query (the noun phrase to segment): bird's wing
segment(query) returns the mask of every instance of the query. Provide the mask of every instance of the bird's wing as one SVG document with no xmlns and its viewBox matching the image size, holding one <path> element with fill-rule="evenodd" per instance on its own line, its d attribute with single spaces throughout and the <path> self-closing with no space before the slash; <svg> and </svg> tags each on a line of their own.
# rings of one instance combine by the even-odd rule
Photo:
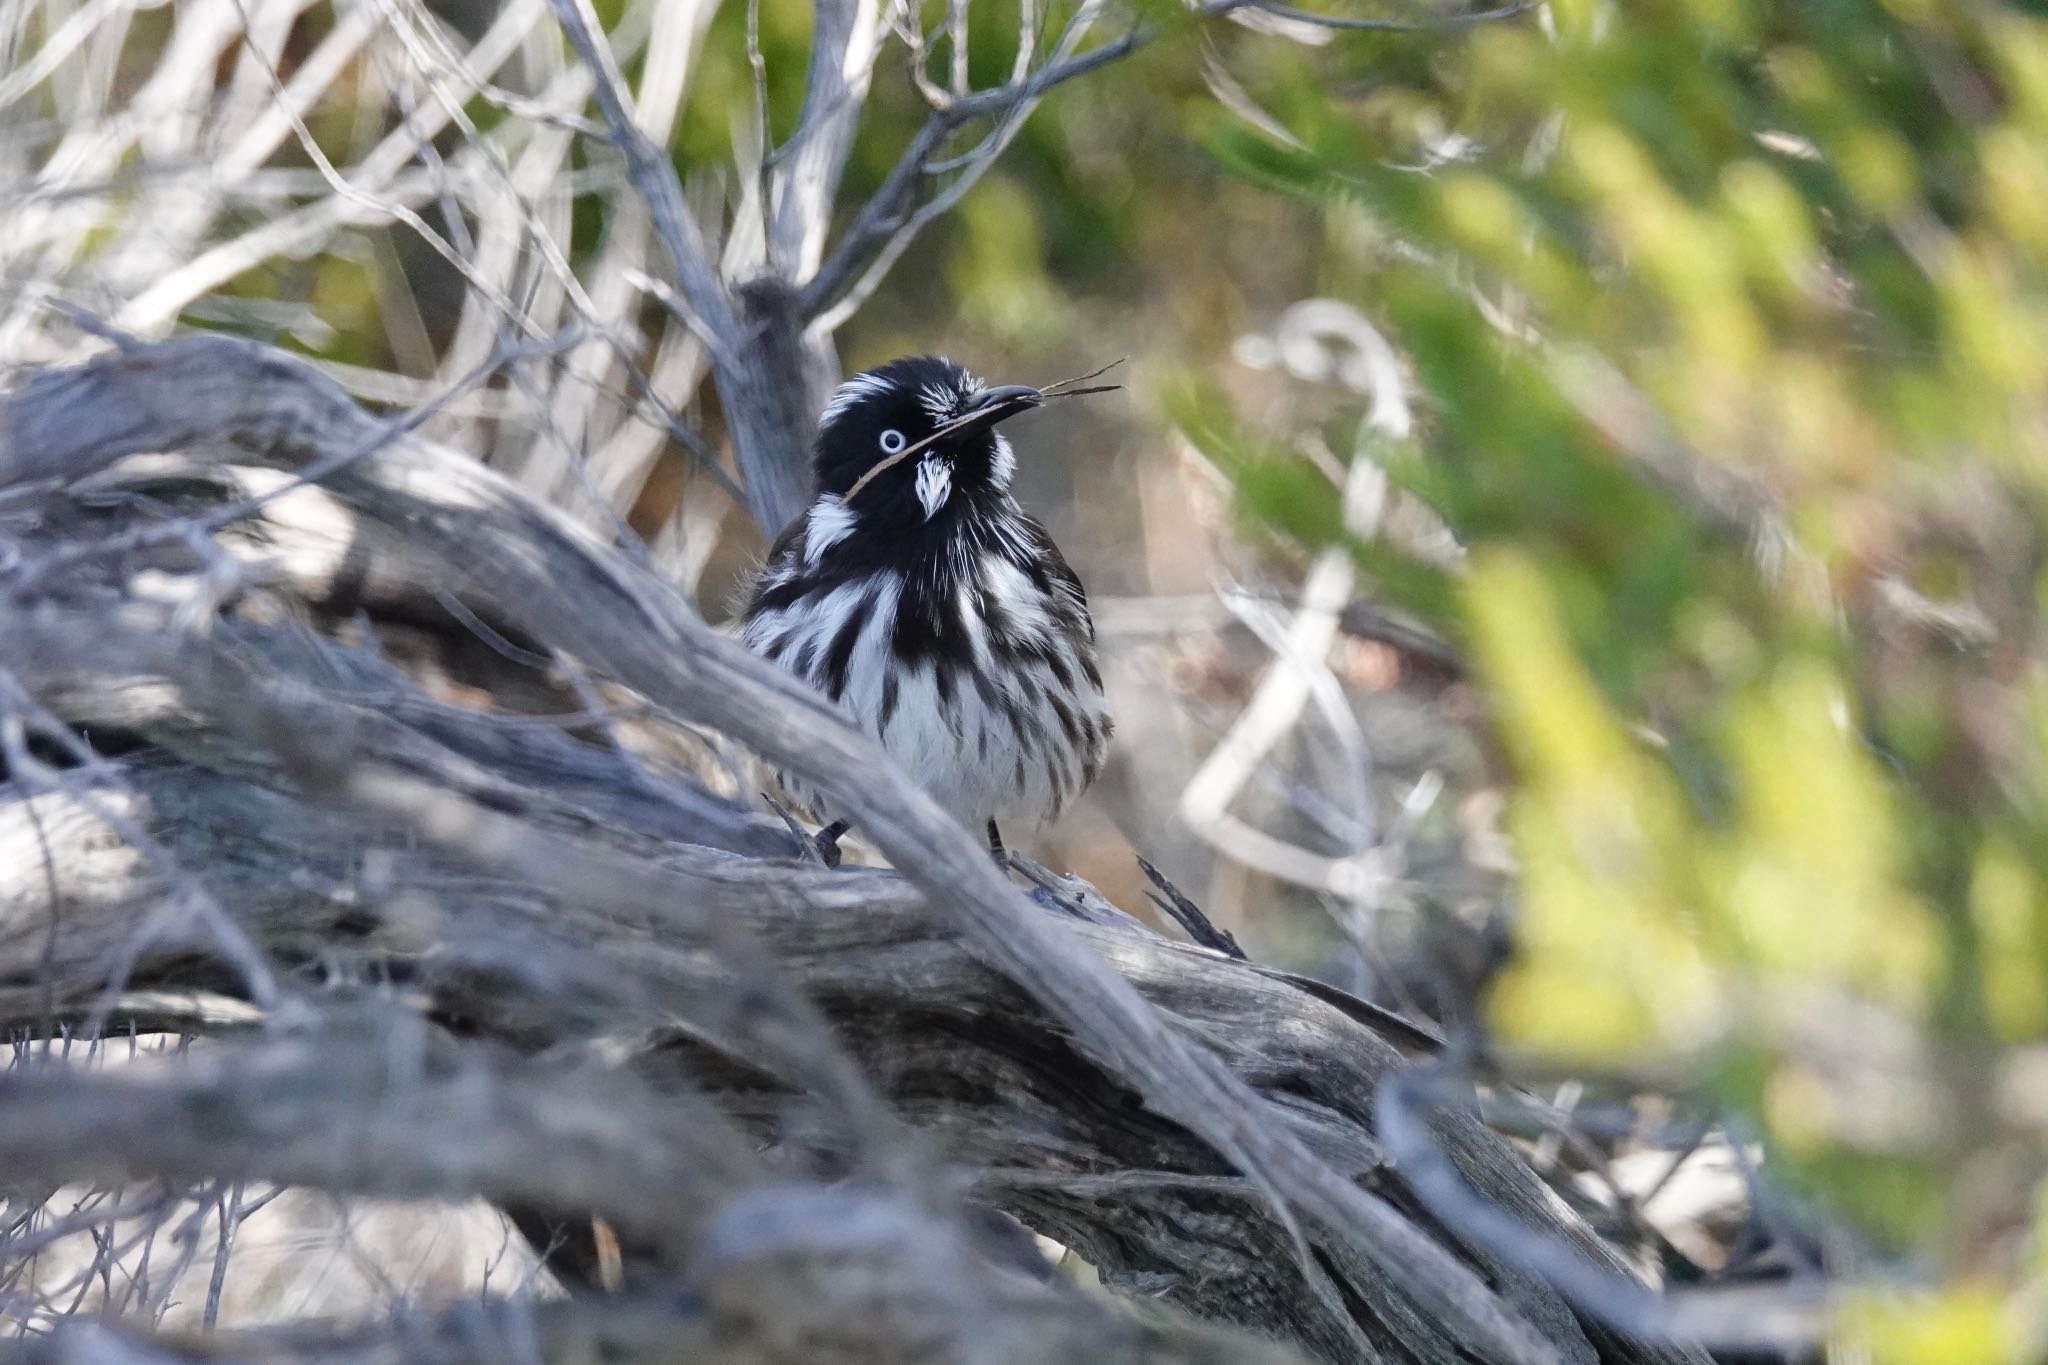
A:
<svg viewBox="0 0 2048 1365">
<path fill-rule="evenodd" d="M 1045 528 L 1035 518 L 1025 515 L 1020 517 L 1035 560 L 1042 565 L 1048 580 L 1046 585 L 1049 592 L 1076 617 L 1090 644 L 1095 643 L 1095 631 L 1084 587 Z"/>
<path fill-rule="evenodd" d="M 748 592 L 743 617 L 751 617 L 766 606 L 779 604 L 767 601 L 770 595 L 790 582 L 800 564 L 801 551 L 810 517 L 810 510 L 806 509 L 787 524 L 773 541 Z"/>
</svg>

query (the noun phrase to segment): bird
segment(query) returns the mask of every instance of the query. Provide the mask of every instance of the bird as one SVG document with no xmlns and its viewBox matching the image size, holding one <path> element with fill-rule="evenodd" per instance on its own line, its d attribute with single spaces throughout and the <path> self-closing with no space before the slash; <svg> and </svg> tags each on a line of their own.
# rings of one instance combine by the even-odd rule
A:
<svg viewBox="0 0 2048 1365">
<path fill-rule="evenodd" d="M 989 385 L 945 356 L 919 355 L 897 359 L 844 381 L 822 410 L 812 451 L 813 500 L 773 541 L 745 603 L 739 633 L 744 645 L 821 692 L 879 744 L 940 804 L 986 834 L 993 857 L 1004 864 L 1003 824 L 1038 828 L 1052 820 L 1097 778 L 1112 732 L 1085 589 L 1050 536 L 1011 494 L 1017 456 L 997 424 L 1037 407 L 1060 386 Z M 828 865 L 838 862 L 837 842 L 859 813 L 835 809 L 802 780 L 781 772 L 784 792 L 823 825 L 814 838 Z"/>
</svg>

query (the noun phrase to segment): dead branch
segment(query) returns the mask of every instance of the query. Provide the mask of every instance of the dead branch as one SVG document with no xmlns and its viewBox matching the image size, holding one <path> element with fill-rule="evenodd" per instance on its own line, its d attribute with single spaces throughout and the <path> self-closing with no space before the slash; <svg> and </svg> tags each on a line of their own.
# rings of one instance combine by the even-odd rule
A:
<svg viewBox="0 0 2048 1365">
<path fill-rule="evenodd" d="M 107 1015 L 123 991 L 236 990 L 196 920 L 163 917 L 167 868 L 192 869 L 233 925 L 313 1001 L 316 980 L 387 981 L 463 1042 L 586 1067 L 623 1050 L 653 1109 L 587 1092 L 651 1148 L 618 1184 L 514 1178 L 558 1159 L 565 1138 L 516 1106 L 468 1187 L 504 1201 L 599 1210 L 695 1262 L 715 1198 L 661 1174 L 733 1121 L 819 1179 L 854 1170 L 944 1232 L 957 1184 L 1079 1250 L 1115 1284 L 1342 1359 L 1561 1361 L 1692 1359 L 1684 1348 L 1629 1343 L 1577 1318 L 1547 1285 L 1449 1237 L 1422 1209 L 1374 1137 L 1373 1093 L 1404 1065 L 1370 1010 L 1219 954 L 1169 943 L 1074 896 L 1023 897 L 969 838 L 820 701 L 707 628 L 669 585 L 463 457 L 366 414 L 301 362 L 247 343 L 211 336 L 127 349 L 33 377 L 0 404 L 0 624 L 8 673 L 48 714 L 135 753 L 116 765 L 73 747 L 70 767 L 45 770 L 22 743 L 0 803 L 0 1013 L 18 1027 Z M 506 712 L 437 704 L 372 651 L 306 628 L 373 607 L 423 619 L 445 598 L 540 660 L 564 656 L 676 720 L 728 735 L 811 780 L 850 810 L 902 873 L 830 872 L 771 857 L 789 838 L 695 782 Z M 1463 1176 L 1506 1213 L 1616 1274 L 1620 1263 L 1472 1116 L 1446 1110 L 1428 1121 Z M 199 1112 L 248 1132 L 163 1171 L 348 1183 L 351 1175 L 265 1145 L 262 1103 L 215 1096 Z M 27 1120 L 0 1128 L 0 1168 L 47 1180 L 89 1174 L 77 1149 Z M 689 1141 L 671 1141 L 661 1105 L 699 1098 L 718 1112 Z M 178 1081 L 152 1112 L 166 1129 L 185 1108 Z M 338 1084 L 329 1111 L 332 1122 L 362 1106 L 362 1093 Z M 962 1179 L 942 1178 L 916 1153 L 927 1142 Z M 6 1113 L 62 1112 L 54 1090 Z M 152 1161 L 140 1142 L 89 1159 Z M 120 459 L 170 451 L 185 459 L 111 468 Z M 376 1177 L 405 1180 L 406 1159 L 392 1151 Z M 951 1321 L 971 1322 L 990 1299 L 978 1290 Z M 506 662 L 538 694 L 548 670 Z M 274 471 L 321 470 L 320 490 Z"/>
<path fill-rule="evenodd" d="M 507 1362 L 632 1362 L 641 1365 L 871 1365 L 875 1360 L 930 1365 L 965 1358 L 962 1340 L 926 1331 L 927 1318 L 907 1317 L 903 1306 L 929 1304 L 935 1297 L 920 1277 L 930 1264 L 912 1261 L 801 1288 L 826 1292 L 788 1299 L 792 1278 L 756 1261 L 693 1304 L 658 1295 L 573 1302 L 486 1304 L 353 1332 L 241 1332 L 211 1337 L 151 1338 L 110 1325 L 83 1323 L 44 1341 L 0 1342 L 0 1365 L 179 1365 L 231 1361 L 254 1365 L 503 1365 Z M 1086 1302 L 1013 1281 L 978 1306 L 971 1357 L 1030 1365 L 1068 1365 L 1076 1359 L 1115 1365 L 1291 1365 L 1300 1359 L 1279 1345 L 1195 1324 L 1146 1324 Z"/>
</svg>

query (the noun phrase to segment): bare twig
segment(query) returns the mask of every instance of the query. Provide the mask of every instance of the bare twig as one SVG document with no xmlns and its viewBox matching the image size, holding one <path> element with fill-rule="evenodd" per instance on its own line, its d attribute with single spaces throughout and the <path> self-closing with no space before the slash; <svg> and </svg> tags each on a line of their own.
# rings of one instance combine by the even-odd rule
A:
<svg viewBox="0 0 2048 1365">
<path fill-rule="evenodd" d="M 1424 18 L 1404 19 L 1370 16 L 1338 15 L 1304 9 L 1272 0 L 1254 0 L 1247 8 L 1317 27 L 1342 30 L 1388 32 L 1421 32 L 1444 31 L 1511 18 L 1536 8 L 1542 0 L 1518 0 L 1514 3 L 1480 10 L 1434 14 Z"/>
<path fill-rule="evenodd" d="M 668 158 L 646 136 L 633 116 L 632 97 L 604 39 L 590 0 L 548 0 L 570 44 L 595 77 L 594 96 L 611 141 L 626 160 L 628 178 L 650 211 L 657 235 L 663 243 L 694 324 L 714 354 L 723 360 L 737 343 L 739 327 L 705 241 L 684 200 L 681 185 Z"/>
<path fill-rule="evenodd" d="M 1439 1067 L 1402 1073 L 1380 1083 L 1376 1101 L 1387 1146 L 1434 1213 L 1464 1237 L 1526 1273 L 1540 1276 L 1592 1317 L 1636 1339 L 1694 1342 L 1731 1350 L 1785 1352 L 1809 1351 L 1821 1338 L 1829 1310 L 1828 1298 L 1811 1287 L 1781 1292 L 1744 1288 L 1700 1290 L 1662 1297 L 1585 1259 L 1579 1249 L 1549 1238 L 1508 1217 L 1474 1192 L 1433 1140 L 1427 1117 L 1433 1108 L 1470 1104 L 1470 1087 L 1451 1070 Z"/>
<path fill-rule="evenodd" d="M 796 131 L 770 158 L 767 243 L 769 267 L 787 280 L 805 280 L 818 268 L 841 177 L 866 97 L 883 30 L 875 0 L 822 0 L 813 8 L 814 26 L 805 100 Z"/>
<path fill-rule="evenodd" d="M 1351 900 L 1362 900 L 1373 887 L 1369 810 L 1358 811 L 1366 828 L 1351 856 L 1335 858 L 1290 844 L 1232 814 L 1229 807 L 1268 752 L 1293 728 L 1327 668 L 1326 657 L 1357 576 L 1350 546 L 1340 543 L 1323 549 L 1311 566 L 1298 606 L 1276 646 L 1277 660 L 1225 738 L 1214 748 L 1183 791 L 1179 809 L 1190 825 L 1232 857 L 1279 877 Z M 1350 385 L 1371 398 L 1368 429 L 1379 442 L 1405 440 L 1412 420 L 1398 359 L 1380 332 L 1351 307 L 1324 299 L 1294 307 L 1280 326 L 1339 336 L 1348 344 L 1355 373 Z M 1377 530 L 1386 499 L 1387 476 L 1375 450 L 1364 442 L 1352 455 L 1343 490 L 1342 521 L 1347 534 L 1360 540 L 1370 539 Z"/>
<path fill-rule="evenodd" d="M 1197 905 L 1177 888 L 1148 860 L 1141 856 L 1138 860 L 1143 873 L 1157 890 L 1150 896 L 1155 905 L 1174 919 L 1195 943 L 1243 961 L 1247 955 L 1232 935 L 1213 924 Z"/>
<path fill-rule="evenodd" d="M 1100 3 L 1083 4 L 1045 64 L 1026 78 L 950 100 L 932 113 L 813 276 L 804 283 L 796 305 L 800 314 L 824 331 L 834 330 L 876 286 L 919 230 L 958 200 L 1007 144 L 1025 114 L 1052 88 L 1095 71 L 1133 52 L 1153 35 L 1141 27 L 1084 52 L 1076 51 L 1100 12 Z M 924 204 L 916 204 L 923 183 L 941 161 L 940 152 L 957 132 L 984 119 L 997 119 L 997 129 L 945 189 Z M 1245 0 L 1207 0 L 1199 11 L 1203 18 L 1225 13 Z"/>
</svg>

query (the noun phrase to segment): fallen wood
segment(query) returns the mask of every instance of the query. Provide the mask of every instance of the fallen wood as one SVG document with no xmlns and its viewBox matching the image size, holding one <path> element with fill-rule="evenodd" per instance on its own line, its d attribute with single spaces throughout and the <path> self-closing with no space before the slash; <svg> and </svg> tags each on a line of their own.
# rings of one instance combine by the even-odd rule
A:
<svg viewBox="0 0 2048 1365">
<path fill-rule="evenodd" d="M 348 1009 L 413 1019 L 448 1077 L 561 1075 L 606 1117 L 631 1118 L 606 1146 L 521 1109 L 487 1108 L 493 1160 L 407 1175 L 402 1125 L 354 1166 L 289 1161 L 274 1116 L 306 1096 L 226 1086 L 195 1101 L 192 1076 L 102 1095 L 80 1079 L 39 1077 L 0 1110 L 53 1118 L 0 1123 L 0 1169 L 39 1183 L 107 1175 L 258 1175 L 364 1192 L 473 1193 L 567 1217 L 600 1212 L 693 1293 L 710 1294 L 706 1229 L 778 1222 L 759 1192 L 785 1178 L 807 1191 L 780 1237 L 806 1269 L 768 1302 L 833 1304 L 832 1274 L 867 1257 L 820 1214 L 855 1181 L 921 1245 L 962 1247 L 963 1292 L 932 1300 L 879 1270 L 876 1293 L 903 1313 L 893 1359 L 982 1359 L 958 1345 L 1005 1300 L 999 1254 L 978 1254 L 964 1202 L 993 1205 L 1078 1251 L 1115 1287 L 1336 1360 L 1569 1362 L 1698 1360 L 1689 1347 L 1624 1340 L 1576 1313 L 1550 1286 L 1467 1247 L 1426 1213 L 1374 1138 L 1373 1094 L 1428 1037 L 1361 1003 L 1213 951 L 1162 939 L 1075 888 L 1024 895 L 869 743 L 806 691 L 711 631 L 665 583 L 464 458 L 363 412 L 299 362 L 241 341 L 201 338 L 125 350 L 28 380 L 0 405 L 0 532 L 13 548 L 0 583 L 0 713 L 17 724 L 0 799 L 0 1018 L 17 1030 L 118 1018 L 123 998 L 200 990 L 254 1001 L 268 1036 Z M 726 736 L 817 782 L 901 871 L 827 870 L 802 862 L 788 832 L 679 766 L 653 766 L 612 741 L 666 734 L 682 751 L 690 725 Z M 516 645 L 468 685 L 487 697 L 574 701 L 578 677 L 645 701 L 632 723 L 570 722 L 436 699 L 374 648 L 379 617 L 473 641 L 479 628 Z M 1465 1180 L 1495 1206 L 1616 1276 L 1622 1261 L 1556 1203 L 1510 1147 L 1462 1109 L 1438 1110 L 1429 1127 Z M 1066 1356 L 1192 1360 L 1222 1339 L 1185 1325 L 1126 1356 L 1073 1346 L 1105 1319 L 1078 1295 L 1038 1285 L 1030 1312 L 1062 1317 Z M 92 1144 L 61 1123 L 74 1086 L 82 1115 L 154 1115 L 127 1145 Z M 796 1318 L 789 1359 L 830 1359 L 841 1308 Z M 314 1134 L 380 1102 L 343 1085 L 303 1118 Z M 361 1035 L 333 1036 L 338 1076 L 359 1075 Z"/>
</svg>

